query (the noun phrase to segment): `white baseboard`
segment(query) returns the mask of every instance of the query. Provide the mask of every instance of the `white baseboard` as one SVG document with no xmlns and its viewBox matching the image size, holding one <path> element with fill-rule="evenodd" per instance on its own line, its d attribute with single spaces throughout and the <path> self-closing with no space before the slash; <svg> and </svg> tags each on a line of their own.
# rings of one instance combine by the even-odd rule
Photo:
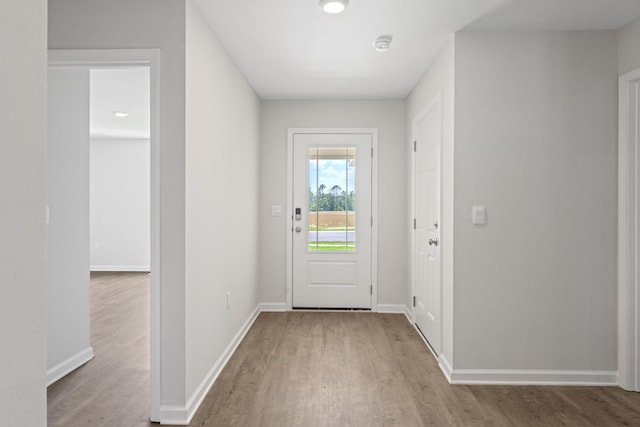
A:
<svg viewBox="0 0 640 427">
<path fill-rule="evenodd" d="M 150 266 L 146 265 L 147 266 L 122 266 L 100 265 L 90 265 L 90 271 L 95 272 L 150 272 Z"/>
<path fill-rule="evenodd" d="M 286 303 L 261 303 L 260 306 L 261 311 L 266 312 L 283 312 L 287 311 L 287 308 Z"/>
<path fill-rule="evenodd" d="M 450 371 L 450 376 L 445 372 L 451 384 L 492 384 L 515 385 L 552 385 L 575 386 L 614 386 L 618 384 L 617 371 L 580 371 L 550 370 L 492 370 L 470 369 L 452 369 L 448 367 Z"/>
<path fill-rule="evenodd" d="M 438 358 L 439 367 L 445 376 L 448 382 L 452 383 L 451 377 L 453 369 L 452 370 L 451 364 L 442 353 Z"/>
<path fill-rule="evenodd" d="M 163 405 L 160 409 L 160 425 L 188 425 L 189 422 L 188 417 L 188 412 L 186 406 L 170 405 Z"/>
<path fill-rule="evenodd" d="M 81 351 L 60 363 L 53 367 L 47 370 L 47 387 L 54 383 L 71 372 L 90 361 L 94 356 L 93 348 L 90 345 L 89 347 Z"/>
<path fill-rule="evenodd" d="M 249 330 L 261 311 L 261 304 L 258 304 L 219 358 L 210 370 L 184 406 L 162 406 L 160 410 L 160 416 L 161 424 L 188 425 L 212 386 Z"/>
<path fill-rule="evenodd" d="M 405 312 L 405 308 L 406 306 L 402 304 L 377 304 L 377 312 L 380 313 L 397 313 L 404 314 Z"/>
<path fill-rule="evenodd" d="M 412 323 L 412 317 L 411 312 L 407 306 L 403 304 L 377 304 L 377 313 L 391 313 L 404 314 L 407 318 L 410 323 Z"/>
<path fill-rule="evenodd" d="M 414 324 L 413 315 L 412 310 L 407 306 L 405 306 L 405 310 L 404 313 L 409 323 Z"/>
</svg>

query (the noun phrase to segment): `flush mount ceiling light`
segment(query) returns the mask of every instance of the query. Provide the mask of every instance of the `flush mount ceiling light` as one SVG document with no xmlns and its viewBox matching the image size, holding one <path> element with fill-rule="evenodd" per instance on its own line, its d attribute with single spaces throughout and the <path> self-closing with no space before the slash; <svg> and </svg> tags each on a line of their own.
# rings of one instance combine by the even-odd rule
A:
<svg viewBox="0 0 640 427">
<path fill-rule="evenodd" d="M 319 3 L 320 7 L 327 13 L 332 14 L 338 14 L 344 11 L 349 4 L 349 0 L 320 0 Z"/>
<path fill-rule="evenodd" d="M 373 46 L 375 47 L 376 51 L 381 52 L 388 51 L 390 47 L 390 45 L 392 41 L 392 36 L 388 35 L 383 35 L 379 37 L 374 41 Z"/>
<path fill-rule="evenodd" d="M 114 111 L 113 114 L 115 117 L 122 118 L 129 116 L 129 114 L 128 112 L 120 111 Z"/>
</svg>

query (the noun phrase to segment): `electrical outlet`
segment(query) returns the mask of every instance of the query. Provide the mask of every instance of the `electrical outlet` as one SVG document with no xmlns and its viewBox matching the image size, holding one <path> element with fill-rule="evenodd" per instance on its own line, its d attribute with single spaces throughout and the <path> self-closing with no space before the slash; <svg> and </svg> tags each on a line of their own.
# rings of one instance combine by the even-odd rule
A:
<svg viewBox="0 0 640 427">
<path fill-rule="evenodd" d="M 231 292 L 227 292 L 226 299 L 226 308 L 229 309 L 231 308 Z"/>
<path fill-rule="evenodd" d="M 100 247 L 100 244 L 97 240 L 94 244 L 94 248 L 97 249 L 101 248 Z"/>
</svg>

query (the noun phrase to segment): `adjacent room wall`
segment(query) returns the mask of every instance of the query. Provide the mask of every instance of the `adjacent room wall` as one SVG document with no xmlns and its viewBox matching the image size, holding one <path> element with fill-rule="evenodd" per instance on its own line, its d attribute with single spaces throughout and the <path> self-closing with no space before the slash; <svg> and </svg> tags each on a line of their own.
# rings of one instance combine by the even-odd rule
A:
<svg viewBox="0 0 640 427">
<path fill-rule="evenodd" d="M 150 271 L 150 141 L 146 139 L 92 139 L 90 145 L 90 263 L 92 271 Z"/>
<path fill-rule="evenodd" d="M 46 35 L 47 3 L 42 0 L 26 2 L 1 2 L 0 8 L 0 54 L 3 64 L 0 69 L 0 192 L 2 199 L 0 206 L 0 323 L 0 418 L 5 425 L 46 426 L 46 420 L 46 258 L 46 228 L 44 218 L 46 199 L 46 96 L 47 92 Z"/>
<path fill-rule="evenodd" d="M 493 370 L 605 371 L 604 375 L 595 374 L 595 381 L 615 381 L 616 359 L 616 186 L 617 143 L 616 139 L 617 83 L 616 32 L 591 32 L 525 33 L 460 33 L 456 35 L 455 74 L 455 210 L 454 369 Z M 471 225 L 471 206 L 482 203 L 487 209 L 488 225 L 480 227 Z M 576 380 L 588 378 L 576 371 Z"/>
<path fill-rule="evenodd" d="M 89 69 L 81 68 L 50 67 L 48 73 L 48 140 L 47 144 L 48 164 L 47 186 L 49 213 L 48 233 L 47 318 L 47 377 L 48 385 L 93 357 L 93 351 L 90 344 L 90 325 L 89 248 L 87 244 L 89 239 Z"/>
<path fill-rule="evenodd" d="M 183 406 L 185 402 L 185 243 L 185 125 L 185 1 L 167 0 L 112 0 L 107 2 L 80 0 L 52 0 L 49 4 L 49 49 L 156 48 L 161 49 L 160 68 L 161 83 L 160 94 L 161 111 L 160 116 L 160 231 L 162 238 L 160 242 L 161 306 L 161 399 L 164 406 Z"/>
<path fill-rule="evenodd" d="M 454 223 L 453 219 L 454 171 L 454 93 L 455 39 L 453 36 L 416 86 L 407 99 L 405 156 L 407 165 L 405 178 L 407 183 L 406 208 L 407 239 L 406 244 L 407 255 L 408 286 L 405 303 L 410 306 L 412 291 L 413 230 L 411 225 L 413 216 L 413 121 L 440 95 L 442 103 L 442 127 L 441 174 L 441 234 L 440 239 L 442 251 L 442 345 L 440 360 L 449 370 L 452 359 L 453 305 L 454 279 L 453 274 L 453 237 Z"/>
<path fill-rule="evenodd" d="M 406 113 L 404 100 L 347 100 L 341 101 L 262 101 L 262 137 L 260 149 L 260 202 L 258 206 L 260 266 L 259 270 L 261 302 L 286 304 L 286 239 L 289 234 L 286 229 L 287 175 L 287 128 L 333 128 L 374 127 L 379 129 L 378 177 L 378 304 L 406 305 L 407 301 L 406 247 L 407 229 L 405 178 L 406 167 L 404 118 Z M 281 217 L 271 217 L 271 205 L 280 205 L 284 211 Z"/>
<path fill-rule="evenodd" d="M 620 75 L 622 75 L 635 69 L 640 68 L 640 19 L 639 19 L 627 25 L 618 31 L 618 71 Z"/>
<path fill-rule="evenodd" d="M 187 410 L 192 410 L 221 367 L 222 360 L 229 355 L 227 346 L 233 342 L 258 305 L 258 226 L 257 221 L 258 195 L 260 100 L 189 0 L 187 2 L 186 27 L 186 358 L 186 380 Z M 230 292 L 230 307 L 225 306 Z"/>
</svg>

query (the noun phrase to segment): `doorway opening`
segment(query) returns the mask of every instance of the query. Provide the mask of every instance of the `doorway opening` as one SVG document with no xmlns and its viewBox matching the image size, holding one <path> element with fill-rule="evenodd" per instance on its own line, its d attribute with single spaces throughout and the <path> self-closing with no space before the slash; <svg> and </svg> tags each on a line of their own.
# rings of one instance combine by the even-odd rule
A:
<svg viewBox="0 0 640 427">
<path fill-rule="evenodd" d="M 138 90 L 140 84 L 145 85 L 148 93 L 147 101 L 146 135 L 136 134 L 134 127 L 126 129 L 125 138 L 116 138 L 97 122 L 91 121 L 92 132 L 96 137 L 89 143 L 89 132 L 79 131 L 80 141 L 84 137 L 87 151 L 74 163 L 83 164 L 80 168 L 84 177 L 81 191 L 88 198 L 82 203 L 84 212 L 77 212 L 71 217 L 87 224 L 80 229 L 86 234 L 83 256 L 85 263 L 86 278 L 80 277 L 80 283 L 87 288 L 85 298 L 86 312 L 83 317 L 84 329 L 89 330 L 88 279 L 90 269 L 108 271 L 121 270 L 138 271 L 149 280 L 149 296 L 147 324 L 149 338 L 147 342 L 149 350 L 148 367 L 150 409 L 147 417 L 152 421 L 159 421 L 160 399 L 160 286 L 159 249 L 160 234 L 159 221 L 159 51 L 155 49 L 130 49 L 126 50 L 49 50 L 49 70 L 70 70 L 87 76 L 87 84 L 89 73 L 112 73 L 118 70 L 136 70 L 147 78 L 146 83 L 137 82 L 132 90 Z M 112 170 L 108 177 L 102 176 L 92 181 L 90 186 L 101 189 L 92 195 L 91 201 L 93 214 L 101 214 L 103 219 L 113 217 L 117 211 L 131 221 L 135 216 L 138 222 L 129 221 L 126 226 L 100 223 L 100 215 L 93 219 L 89 228 L 89 164 L 93 159 L 95 170 Z M 138 119 L 145 114 L 134 113 L 135 107 L 124 105 L 121 107 L 106 107 L 105 120 Z M 129 199 L 115 199 L 115 195 L 121 194 L 126 195 L 133 185 L 125 185 L 127 179 L 137 180 L 132 174 L 143 174 L 147 182 L 137 183 L 139 188 L 146 186 L 146 196 L 129 195 Z M 134 159 L 145 158 L 146 166 L 125 168 L 122 164 L 116 165 L 105 160 Z M 89 88 L 85 87 L 87 94 L 77 101 L 75 108 L 86 110 L 87 120 L 89 113 Z M 65 205 L 66 199 L 62 198 L 56 207 L 50 206 L 50 228 L 54 220 L 60 218 L 58 208 Z M 126 239 L 137 233 L 137 243 L 126 243 Z M 83 122 L 82 116 L 71 116 L 70 122 Z M 82 364 L 70 365 L 64 374 L 70 373 Z M 56 111 L 57 107 L 52 103 L 50 90 L 49 111 Z M 146 199 L 147 208 L 138 205 L 138 198 Z M 73 198 L 63 187 L 61 194 L 69 199 Z M 49 252 L 65 250 L 54 245 Z M 122 228 L 132 227 L 128 233 L 121 233 Z M 124 254 L 133 247 L 137 254 Z M 69 159 L 58 159 L 60 165 L 64 165 Z M 67 108 L 63 95 L 61 110 Z M 88 151 L 90 143 L 93 149 L 91 159 Z M 128 255 L 129 261 L 125 262 L 123 255 Z M 114 244 L 120 240 L 119 250 Z M 52 304 L 50 291 L 48 305 Z M 55 151 L 50 145 L 49 152 Z"/>
</svg>

